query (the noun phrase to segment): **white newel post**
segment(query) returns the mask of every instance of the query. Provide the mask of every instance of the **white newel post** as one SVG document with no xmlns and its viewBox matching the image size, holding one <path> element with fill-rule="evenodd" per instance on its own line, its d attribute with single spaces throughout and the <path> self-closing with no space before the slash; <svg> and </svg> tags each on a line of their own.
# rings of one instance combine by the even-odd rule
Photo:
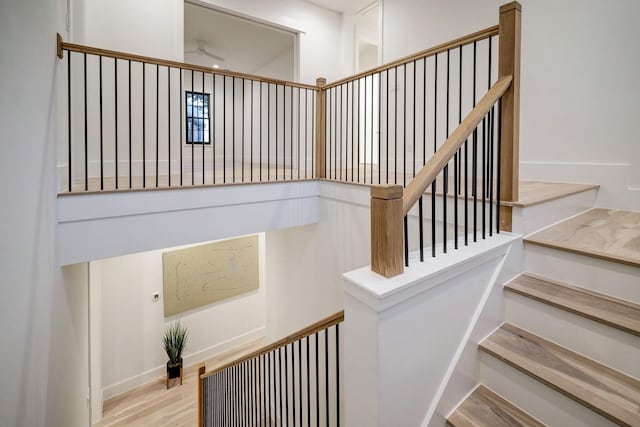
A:
<svg viewBox="0 0 640 427">
<path fill-rule="evenodd" d="M 344 372 L 345 392 L 345 419 L 347 427 L 368 426 L 425 426 L 431 418 L 496 281 L 513 242 L 520 238 L 505 233 L 434 259 L 430 258 L 423 263 L 413 260 L 402 275 L 387 280 L 366 267 L 345 274 Z"/>
</svg>

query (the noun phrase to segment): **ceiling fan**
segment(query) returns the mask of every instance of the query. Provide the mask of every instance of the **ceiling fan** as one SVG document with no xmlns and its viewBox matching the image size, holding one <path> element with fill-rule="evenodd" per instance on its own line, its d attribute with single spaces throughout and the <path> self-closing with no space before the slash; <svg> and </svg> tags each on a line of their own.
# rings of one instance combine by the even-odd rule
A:
<svg viewBox="0 0 640 427">
<path fill-rule="evenodd" d="M 196 41 L 196 49 L 185 51 L 185 53 L 194 53 L 204 55 L 219 61 L 224 62 L 225 60 L 224 58 L 220 56 L 213 53 L 206 49 L 206 43 L 204 40 L 198 39 Z"/>
</svg>

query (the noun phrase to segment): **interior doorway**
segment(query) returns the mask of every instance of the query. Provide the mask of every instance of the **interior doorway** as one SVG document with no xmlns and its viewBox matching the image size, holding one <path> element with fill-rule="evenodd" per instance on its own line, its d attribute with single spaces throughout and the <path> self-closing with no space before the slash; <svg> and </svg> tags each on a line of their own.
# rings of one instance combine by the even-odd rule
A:
<svg viewBox="0 0 640 427">
<path fill-rule="evenodd" d="M 297 40 L 298 34 L 275 26 L 234 15 L 230 12 L 217 9 L 213 6 L 195 2 L 184 2 L 184 62 L 278 79 L 293 81 L 297 80 Z"/>
</svg>

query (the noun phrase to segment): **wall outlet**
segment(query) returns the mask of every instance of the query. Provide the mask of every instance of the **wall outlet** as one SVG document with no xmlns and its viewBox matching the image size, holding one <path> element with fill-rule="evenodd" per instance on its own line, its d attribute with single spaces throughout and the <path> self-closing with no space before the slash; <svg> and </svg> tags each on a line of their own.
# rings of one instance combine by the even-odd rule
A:
<svg viewBox="0 0 640 427">
<path fill-rule="evenodd" d="M 159 302 L 160 300 L 160 296 L 159 292 L 154 292 L 152 295 L 152 302 Z"/>
</svg>

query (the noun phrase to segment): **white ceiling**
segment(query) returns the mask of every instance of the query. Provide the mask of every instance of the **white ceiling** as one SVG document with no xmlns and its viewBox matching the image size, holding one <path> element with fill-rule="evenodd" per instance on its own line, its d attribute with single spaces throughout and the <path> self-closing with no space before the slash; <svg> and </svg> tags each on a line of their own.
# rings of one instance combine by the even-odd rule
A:
<svg viewBox="0 0 640 427">
<path fill-rule="evenodd" d="M 328 9 L 344 13 L 354 14 L 360 11 L 373 3 L 377 3 L 377 0 L 301 0 L 316 4 L 327 9 Z"/>
<path fill-rule="evenodd" d="M 291 55 L 284 55 L 293 58 L 294 35 L 290 33 L 216 11 L 200 6 L 185 2 L 184 11 L 184 47 L 185 51 L 196 49 L 196 40 L 204 40 L 206 50 L 225 59 L 221 62 L 200 54 L 185 54 L 185 62 L 192 62 L 199 65 L 210 66 L 217 64 L 224 69 L 248 73 L 255 73 L 273 60 L 285 52 L 290 51 Z M 292 76 L 270 76 L 278 78 L 287 78 Z M 293 73 L 293 61 L 291 61 L 291 73 Z"/>
</svg>

